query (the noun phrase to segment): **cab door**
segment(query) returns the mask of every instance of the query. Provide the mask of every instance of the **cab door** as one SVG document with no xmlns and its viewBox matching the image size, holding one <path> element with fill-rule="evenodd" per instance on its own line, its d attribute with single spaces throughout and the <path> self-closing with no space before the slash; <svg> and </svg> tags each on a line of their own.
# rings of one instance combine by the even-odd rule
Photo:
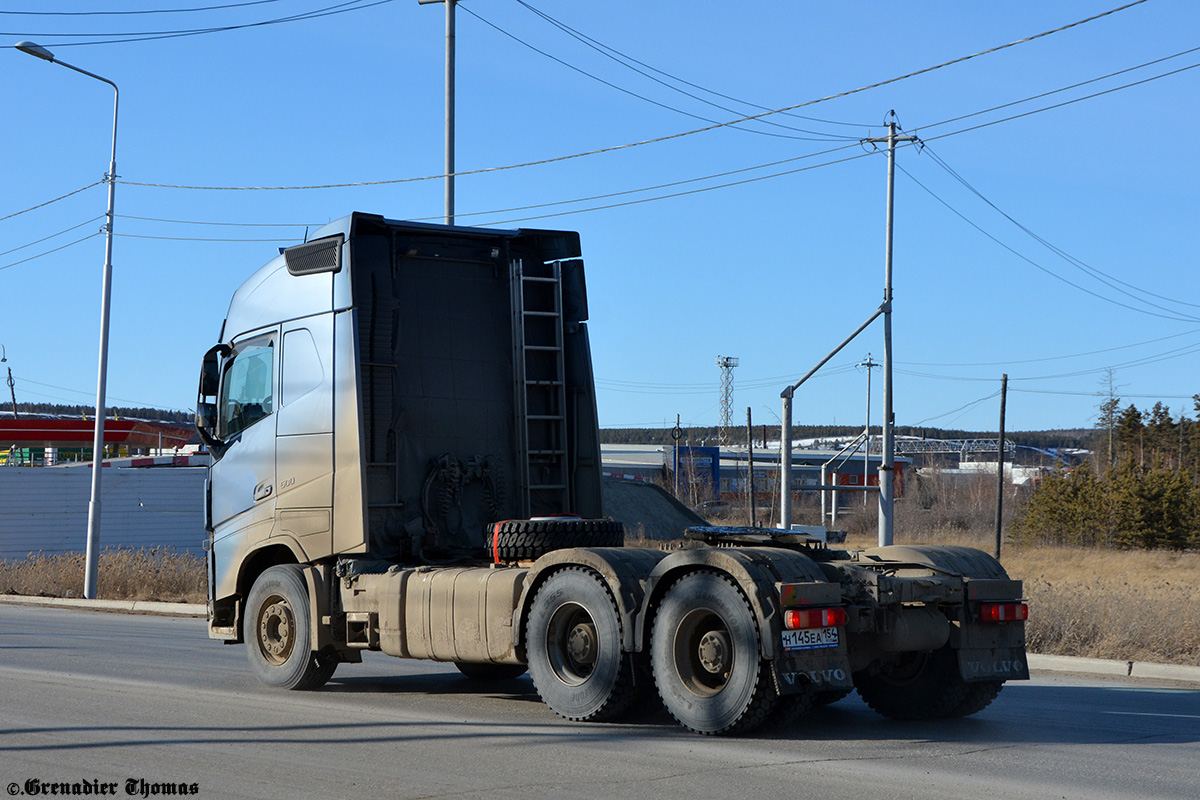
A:
<svg viewBox="0 0 1200 800">
<path fill-rule="evenodd" d="M 220 599 L 230 587 L 225 584 L 235 576 L 224 575 L 223 565 L 239 563 L 239 555 L 270 535 L 275 514 L 275 439 L 279 331 L 275 328 L 239 338 L 222 364 L 219 394 L 216 411 L 216 434 L 221 443 L 221 451 L 210 468 L 210 501 L 213 542 L 212 548 L 215 597 Z"/>
</svg>

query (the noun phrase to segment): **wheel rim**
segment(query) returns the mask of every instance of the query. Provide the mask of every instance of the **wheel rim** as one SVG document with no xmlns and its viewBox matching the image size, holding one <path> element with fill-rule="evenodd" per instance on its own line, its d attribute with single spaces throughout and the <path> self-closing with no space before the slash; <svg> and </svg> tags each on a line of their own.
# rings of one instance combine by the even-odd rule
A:
<svg viewBox="0 0 1200 800">
<path fill-rule="evenodd" d="M 920 678 L 929 662 L 930 653 L 907 653 L 901 660 L 888 664 L 880 671 L 879 677 L 890 686 L 901 687 L 910 685 Z"/>
<path fill-rule="evenodd" d="M 675 631 L 673 646 L 673 657 L 675 669 L 681 683 L 689 692 L 700 697 L 711 697 L 722 691 L 728 683 L 734 662 L 735 650 L 727 625 L 719 615 L 707 609 L 696 609 L 685 615 L 680 621 Z"/>
<path fill-rule="evenodd" d="M 551 668 L 558 679 L 569 685 L 579 685 L 586 681 L 593 673 L 599 657 L 599 641 L 594 620 L 584 607 L 576 603 L 565 603 L 555 610 L 547 627 L 546 650 Z"/>
<path fill-rule="evenodd" d="M 280 595 L 272 595 L 263 604 L 259 613 L 257 626 L 259 651 L 267 662 L 273 665 L 280 665 L 286 662 L 294 649 L 296 637 L 296 625 L 293 611 L 288 601 Z"/>
</svg>

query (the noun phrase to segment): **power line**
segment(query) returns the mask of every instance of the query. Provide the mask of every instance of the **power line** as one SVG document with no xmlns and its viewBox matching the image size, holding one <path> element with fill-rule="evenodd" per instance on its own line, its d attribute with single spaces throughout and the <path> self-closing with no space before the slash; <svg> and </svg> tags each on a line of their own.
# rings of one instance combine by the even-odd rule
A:
<svg viewBox="0 0 1200 800">
<path fill-rule="evenodd" d="M 736 98 L 704 87 L 652 66 L 599 41 L 560 21 L 522 0 L 516 2 L 541 18 L 605 56 L 673 90 L 721 109 L 735 113 L 732 109 L 704 100 L 654 78 L 622 61 L 624 59 L 677 82 L 714 96 L 762 110 L 769 110 L 769 107 Z M 783 112 L 785 115 L 820 123 L 860 128 L 871 127 L 867 124 L 843 122 Z M 793 128 L 791 129 L 822 135 L 817 132 Z"/>
<path fill-rule="evenodd" d="M 0 222 L 7 220 L 12 218 L 50 205 L 80 193 L 105 182 L 106 181 L 97 181 L 61 196 L 28 208 L 12 213 L 0 218 Z"/>
<path fill-rule="evenodd" d="M 1070 100 L 1026 112 L 979 124 L 948 133 L 922 139 L 926 143 L 1007 122 L 1092 99 L 1188 71 L 1200 67 L 1200 62 L 1191 65 L 1147 78 Z"/>
<path fill-rule="evenodd" d="M 1174 316 L 1158 313 L 1124 303 L 1095 292 L 1060 275 L 1019 252 L 999 239 L 971 220 L 926 186 L 898 163 L 896 166 L 911 180 L 949 210 L 973 228 L 1006 250 L 1037 269 L 1070 286 L 1105 302 L 1147 315 L 1174 321 L 1189 322 L 1200 322 L 1196 317 Z"/>
<path fill-rule="evenodd" d="M 1010 387 L 1010 391 L 1025 393 L 1068 396 L 1094 397 L 1098 398 L 1110 396 L 1105 391 L 1087 392 L 1057 390 L 1015 388 Z M 1147 394 L 1128 394 L 1122 393 L 1122 399 L 1166 399 L 1193 400 L 1195 396 L 1189 395 Z"/>
<path fill-rule="evenodd" d="M 177 9 L 157 9 L 114 11 L 93 11 L 75 12 L 53 11 L 0 11 L 0 15 L 29 16 L 61 16 L 65 17 L 78 16 L 124 16 L 181 13 L 186 13 L 237 8 L 280 2 L 282 0 L 248 0 L 250 1 L 228 4 Z"/>
<path fill-rule="evenodd" d="M 278 227 L 282 228 L 293 227 L 319 227 L 319 223 L 257 223 L 204 221 L 158 218 L 117 214 L 118 218 L 142 221 L 179 224 L 236 227 Z"/>
<path fill-rule="evenodd" d="M 1057 94 L 1112 78 L 1124 74 L 1200 51 L 1200 47 L 1195 47 L 1100 76 L 1010 102 L 918 127 L 909 133 L 915 133 L 948 124 L 961 121 Z"/>
<path fill-rule="evenodd" d="M 1135 1 L 1096 15 L 1021 39 L 878 82 L 815 99 L 691 130 L 624 144 L 532 161 L 453 173 L 455 177 L 538 166 L 674 140 L 739 124 L 860 93 L 915 77 L 1061 32 L 1096 20 L 1141 4 L 1148 0 Z M 125 184 L 161 188 L 228 191 L 305 190 L 385 185 L 431 180 L 441 180 L 448 176 L 444 174 L 386 180 L 314 185 L 274 186 L 207 186 L 120 181 Z M 959 131 L 938 138 L 965 132 Z"/>
<path fill-rule="evenodd" d="M 934 362 L 894 362 L 906 366 L 963 367 L 986 367 L 1038 363 L 1047 361 L 1071 359 L 1117 351 L 1146 345 L 1184 336 L 1193 335 L 1200 333 L 1200 329 L 1187 331 L 1140 342 L 1080 353 L 1020 360 L 1015 360 L 991 362 L 964 362 L 956 363 Z"/>
<path fill-rule="evenodd" d="M 960 412 L 965 412 L 970 410 L 982 403 L 999 395 L 1001 391 L 997 390 L 991 394 L 969 402 L 964 405 L 944 413 L 929 417 L 918 422 L 912 424 L 913 427 L 919 426 L 931 421 L 939 419 Z"/>
<path fill-rule="evenodd" d="M 58 232 L 26 244 L 1 252 L 0 252 L 1 257 L 46 241 L 74 230 L 104 218 L 104 215 L 100 215 Z"/>
<path fill-rule="evenodd" d="M 519 4 L 595 51 L 626 68 L 670 90 L 720 110 L 735 114 L 743 112 L 709 100 L 670 84 L 663 80 L 616 57 L 617 51 L 607 47 L 544 14 L 521 0 L 516 0 Z M 710 119 L 675 108 L 619 87 L 593 74 L 572 65 L 534 46 L 485 19 L 478 14 L 464 7 L 466 11 L 496 30 L 530 49 L 594 80 L 653 104 L 703 121 L 716 122 Z M 800 140 L 821 141 L 857 139 L 843 134 L 830 134 L 799 128 L 776 121 L 762 120 L 766 125 L 809 134 L 810 138 L 772 133 L 760 130 L 743 128 L 738 129 L 753 133 Z M 762 110 L 770 110 L 763 106 L 756 106 Z M 653 70 L 664 75 L 668 74 L 658 70 Z"/>
<path fill-rule="evenodd" d="M 114 233 L 115 236 L 129 238 L 157 240 L 200 242 L 246 242 L 275 243 L 296 241 L 295 237 L 285 238 L 208 238 L 159 236 L 124 233 Z"/>
<path fill-rule="evenodd" d="M 493 29 L 535 52 L 558 63 L 563 66 L 613 89 L 661 108 L 704 122 L 719 124 L 717 120 L 690 112 L 653 99 L 613 83 L 542 50 L 494 24 L 464 5 L 458 7 Z M 733 125 L 734 129 L 741 131 L 780 138 L 810 141 L 832 141 L 830 137 L 819 138 L 805 137 L 741 127 Z M 767 124 L 777 124 L 768 121 Z M 847 138 L 840 136 L 836 138 Z"/>
<path fill-rule="evenodd" d="M 136 406 L 158 410 L 169 411 L 188 411 L 188 409 L 183 409 L 158 406 L 136 400 L 108 395 L 109 399 L 116 400 L 127 403 L 132 403 Z M 43 383 L 18 376 L 16 376 L 15 380 L 20 380 L 21 382 L 43 387 L 56 389 L 63 391 L 90 396 L 91 393 L 81 390 Z"/>
<path fill-rule="evenodd" d="M 1194 354 L 1200 353 L 1200 345 L 1192 343 L 1182 347 L 1122 363 L 1109 365 L 1097 368 L 1049 375 L 1017 377 L 1010 376 L 1009 382 L 1049 380 L 1084 376 L 1103 373 L 1110 370 L 1142 366 Z M 910 376 L 929 379 L 972 382 L 994 380 L 994 378 L 983 378 L 933 374 L 897 369 L 896 372 Z"/>
<path fill-rule="evenodd" d="M 8 269 L 65 249 L 83 242 L 101 234 L 100 230 L 82 238 L 50 250 L 1 266 L 0 270 Z"/>
<path fill-rule="evenodd" d="M 1200 304 L 1185 302 L 1153 293 L 1121 280 L 1110 274 L 1089 265 L 1058 247 L 1036 233 L 1001 209 L 952 168 L 939 156 L 929 148 L 925 148 L 936 164 L 981 200 L 1012 223 L 1023 232 L 1073 266 L 1113 289 L 1133 299 L 1164 311 L 1175 313 L 1173 310 L 1141 299 L 1109 282 L 1112 281 L 1142 294 L 1194 308 L 1200 308 Z"/>
<path fill-rule="evenodd" d="M 83 42 L 50 42 L 48 47 L 62 47 L 119 44 L 134 42 L 150 41 L 247 29 L 314 19 L 365 9 L 392 2 L 394 0 L 376 0 L 369 2 L 362 0 L 348 0 L 345 2 L 312 11 L 279 18 L 249 23 L 208 28 L 170 31 L 130 33 L 82 34 L 14 32 L 0 32 L 0 35 L 13 36 L 64 37 L 77 38 L 91 36 L 119 36 L 125 38 L 87 41 Z"/>
</svg>

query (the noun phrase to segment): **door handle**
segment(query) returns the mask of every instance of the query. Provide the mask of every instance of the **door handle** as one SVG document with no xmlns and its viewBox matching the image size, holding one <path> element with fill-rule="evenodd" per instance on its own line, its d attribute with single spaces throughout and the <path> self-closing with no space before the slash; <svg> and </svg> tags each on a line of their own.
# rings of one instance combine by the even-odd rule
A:
<svg viewBox="0 0 1200 800">
<path fill-rule="evenodd" d="M 273 484 L 270 482 L 262 482 L 255 487 L 253 495 L 255 501 L 261 501 L 271 496 L 273 489 Z"/>
</svg>

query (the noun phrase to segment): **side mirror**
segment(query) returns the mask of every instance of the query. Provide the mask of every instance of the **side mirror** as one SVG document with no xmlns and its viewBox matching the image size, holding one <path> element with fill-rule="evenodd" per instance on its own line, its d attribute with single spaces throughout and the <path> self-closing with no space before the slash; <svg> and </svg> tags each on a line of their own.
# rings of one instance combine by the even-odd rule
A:
<svg viewBox="0 0 1200 800">
<path fill-rule="evenodd" d="M 202 403 L 197 404 L 195 424 L 198 430 L 207 432 L 211 435 L 214 430 L 216 419 L 216 405 L 212 403 Z"/>
<path fill-rule="evenodd" d="M 218 396 L 221 360 L 229 355 L 230 350 L 228 346 L 220 344 L 210 349 L 205 355 L 202 364 L 198 392 L 195 421 L 195 426 L 203 442 L 217 459 L 224 451 L 224 443 L 216 436 L 217 408 L 215 402 Z"/>
</svg>

